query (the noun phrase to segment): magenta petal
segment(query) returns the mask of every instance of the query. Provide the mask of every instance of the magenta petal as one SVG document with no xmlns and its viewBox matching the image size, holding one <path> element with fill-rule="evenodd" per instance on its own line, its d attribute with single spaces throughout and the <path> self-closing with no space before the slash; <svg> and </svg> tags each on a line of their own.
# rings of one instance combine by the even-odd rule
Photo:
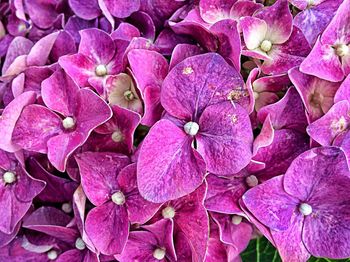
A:
<svg viewBox="0 0 350 262">
<path fill-rule="evenodd" d="M 281 44 L 287 41 L 292 32 L 292 26 L 293 18 L 291 13 L 289 9 L 289 4 L 287 0 L 278 0 L 271 6 L 262 9 L 258 11 L 253 15 L 256 17 L 262 19 L 266 22 L 267 28 L 266 39 L 270 40 L 273 44 Z"/>
<path fill-rule="evenodd" d="M 89 77 L 94 76 L 95 74 L 95 66 L 93 62 L 83 55 L 81 54 L 73 54 L 75 55 L 70 55 L 64 56 L 59 58 L 59 64 L 71 78 L 81 87 L 91 86 L 90 85 L 88 81 Z"/>
<path fill-rule="evenodd" d="M 206 108 L 200 118 L 199 123 L 200 128 L 199 133 L 196 137 L 197 143 L 197 149 L 204 159 L 206 163 L 208 171 L 217 174 L 233 174 L 238 172 L 247 165 L 251 159 L 253 138 L 249 117 L 247 113 L 240 105 L 227 102 L 210 106 Z"/>
<path fill-rule="evenodd" d="M 207 210 L 222 213 L 237 213 L 241 211 L 238 201 L 245 192 L 247 188 L 244 177 L 233 176 L 231 177 L 221 177 L 211 174 L 209 174 L 206 178 L 208 185 L 208 189 L 205 202 L 205 206 Z"/>
<path fill-rule="evenodd" d="M 239 33 L 237 29 L 237 22 L 231 19 L 227 19 L 218 22 L 214 24 L 214 25 L 210 27 L 210 31 L 214 33 L 218 38 L 220 44 L 217 52 L 225 58 L 229 60 L 231 64 L 235 67 L 237 71 L 240 71 L 241 46 L 241 42 Z"/>
<path fill-rule="evenodd" d="M 42 82 L 42 88 L 41 90 L 42 98 L 47 107 L 53 110 L 66 116 L 72 116 L 79 90 L 79 88 L 67 74 L 65 74 L 63 70 L 59 70 Z"/>
<path fill-rule="evenodd" d="M 300 71 L 307 74 L 311 75 L 333 82 L 338 82 L 343 80 L 344 76 L 344 72 L 343 72 L 341 63 L 338 56 L 335 54 L 334 50 L 331 45 L 327 44 L 322 44 L 319 38 L 318 38 L 311 52 L 300 65 Z"/>
<path fill-rule="evenodd" d="M 244 41 L 247 48 L 247 49 L 252 50 L 258 49 L 261 43 L 261 42 L 265 40 L 266 35 L 267 31 L 267 25 L 265 21 L 258 18 L 252 17 L 243 17 L 240 21 L 240 26 L 242 30 L 243 34 Z"/>
<path fill-rule="evenodd" d="M 86 231 L 88 235 L 97 249 L 104 254 L 109 255 L 113 255 L 122 252 L 127 241 L 129 233 L 129 224 L 127 211 L 124 205 L 120 206 L 110 201 L 92 209 L 88 214 L 86 220 Z"/>
<path fill-rule="evenodd" d="M 60 210 L 52 207 L 47 206 L 43 206 L 33 212 L 30 216 L 25 219 L 23 223 L 23 227 L 50 235 L 56 237 L 61 240 L 73 244 L 79 235 L 77 230 L 73 228 L 66 227 L 69 222 L 71 221 L 71 217 Z"/>
<path fill-rule="evenodd" d="M 17 97 L 9 104 L 7 106 L 3 111 L 0 120 L 0 134 L 1 132 L 0 148 L 9 152 L 13 152 L 17 151 L 21 148 L 11 141 L 13 132 L 17 121 L 24 107 L 35 102 L 35 97 L 36 97 L 34 92 L 29 91 L 22 94 Z"/>
<path fill-rule="evenodd" d="M 202 0 L 199 5 L 201 17 L 208 23 L 214 23 L 220 20 L 227 18 L 229 18 L 230 10 L 232 6 L 236 1 L 234 0 Z"/>
<path fill-rule="evenodd" d="M 104 2 L 107 8 L 112 15 L 118 18 L 125 18 L 129 16 L 134 12 L 139 10 L 140 6 L 140 0 L 120 0 L 116 1 L 112 0 L 104 0 Z"/>
<path fill-rule="evenodd" d="M 311 124 L 307 127 L 307 131 L 311 138 L 323 146 L 332 145 L 335 138 L 340 135 L 347 131 L 346 127 L 350 121 L 350 117 L 348 113 L 350 110 L 350 105 L 347 99 L 339 102 L 332 106 L 330 110 L 323 116 Z"/>
<path fill-rule="evenodd" d="M 129 215 L 129 219 L 131 223 L 135 223 L 144 224 L 156 213 L 160 206 L 160 204 L 153 203 L 146 200 L 141 196 L 137 187 L 136 164 L 131 164 L 123 169 L 117 177 L 118 183 L 122 192 L 126 195 L 126 204 L 128 211 Z"/>
<path fill-rule="evenodd" d="M 34 24 L 40 28 L 48 28 L 52 26 L 57 18 L 58 14 L 56 11 L 56 7 L 58 3 L 56 0 L 52 1 L 29 0 L 28 0 L 24 0 L 25 4 L 26 10 Z"/>
<path fill-rule="evenodd" d="M 161 97 L 161 102 L 166 111 L 177 118 L 190 120 L 192 117 L 196 120 L 202 113 L 205 108 L 210 105 L 229 100 L 232 93 L 236 91 L 241 91 L 244 85 L 241 77 L 235 69 L 227 64 L 227 63 L 220 55 L 213 53 L 206 53 L 208 54 L 199 55 L 188 58 L 175 66 L 170 72 L 163 82 Z"/>
<path fill-rule="evenodd" d="M 177 45 L 176 45 L 172 52 L 171 57 L 169 68 L 170 69 L 171 69 L 176 65 L 185 59 L 192 56 L 198 55 L 201 53 L 201 49 L 196 45 L 188 44 L 179 44 Z"/>
<path fill-rule="evenodd" d="M 10 171 L 14 172 L 17 177 L 17 181 L 10 185 L 6 185 L 2 180 L 0 186 L 0 206 L 3 211 L 2 215 L 0 218 L 0 231 L 4 233 L 9 234 L 13 232 L 17 224 L 24 216 L 29 209 L 32 204 L 32 199 L 36 196 L 42 191 L 45 186 L 45 182 L 30 177 L 27 173 L 21 166 L 17 166 L 14 170 L 11 167 Z M 1 155 L 6 152 L 1 151 Z M 1 170 L 2 175 L 4 172 Z"/>
<path fill-rule="evenodd" d="M 173 207 L 175 211 L 175 215 L 173 219 L 175 226 L 175 231 L 182 231 L 182 241 L 187 241 L 191 248 L 192 254 L 192 261 L 203 261 L 207 249 L 209 236 L 209 220 L 207 212 L 203 204 L 206 192 L 206 183 L 204 183 L 193 192 L 183 197 L 168 203 L 168 206 Z M 180 260 L 182 259 L 179 257 L 177 258 Z M 176 246 L 176 239 L 175 244 Z"/>
<path fill-rule="evenodd" d="M 147 200 L 158 203 L 183 196 L 193 191 L 201 184 L 204 177 L 205 169 L 205 164 L 202 157 L 191 147 L 192 139 L 174 124 L 167 120 L 159 120 L 152 128 L 142 144 L 138 162 L 138 184 L 141 195 Z M 157 154 L 162 151 L 161 155 Z"/>
<path fill-rule="evenodd" d="M 237 225 L 232 222 L 232 216 L 228 215 L 225 215 L 217 213 L 211 213 L 212 217 L 219 225 L 220 235 L 223 242 L 234 246 L 240 254 L 248 246 L 249 242 L 253 235 L 253 225 L 246 221 L 242 221 Z"/>
<path fill-rule="evenodd" d="M 62 133 L 62 121 L 60 117 L 45 107 L 38 105 L 27 105 L 23 110 L 17 122 L 14 130 L 12 136 L 12 141 L 20 146 L 24 149 L 43 153 L 47 153 L 47 143 L 49 139 L 61 133 Z"/>
<path fill-rule="evenodd" d="M 116 48 L 114 42 L 110 36 L 105 32 L 101 30 L 93 28 L 94 29 L 87 29 L 80 31 L 81 41 L 79 47 L 79 53 L 87 57 L 91 60 L 97 65 L 102 64 L 106 66 L 112 59 L 114 55 Z"/>
<path fill-rule="evenodd" d="M 331 82 L 308 75 L 301 73 L 298 68 L 294 68 L 289 71 L 289 77 L 299 93 L 302 99 L 308 113 L 310 121 L 313 121 L 319 118 L 330 109 L 333 104 L 333 98 L 339 87 L 341 83 L 335 83 Z"/>
<path fill-rule="evenodd" d="M 84 260 L 84 253 L 77 249 L 71 249 L 59 255 L 57 259 L 54 261 L 59 262 L 64 262 L 68 261 L 73 262 L 87 262 L 85 261 Z M 96 257 L 96 262 L 98 262 L 98 260 Z"/>
<path fill-rule="evenodd" d="M 310 256 L 309 252 L 306 248 L 302 240 L 301 234 L 303 227 L 303 217 L 299 215 L 294 214 L 292 217 L 291 224 L 288 229 L 279 232 L 271 230 L 271 233 L 277 249 L 282 259 L 286 261 L 307 261 Z"/>
<path fill-rule="evenodd" d="M 283 186 L 283 176 L 277 176 L 259 185 L 254 187 L 248 191 L 243 195 L 243 201 L 245 205 L 254 216 L 262 223 L 274 230 L 280 231 L 285 230 L 290 226 L 292 215 L 298 203 L 297 199 L 289 195 L 284 191 Z M 270 212 L 266 212 L 267 209 Z"/>
<path fill-rule="evenodd" d="M 99 7 L 98 2 L 97 0 L 69 0 L 69 4 L 74 13 L 79 17 L 84 19 L 89 20 L 93 19 L 97 17 L 101 14 L 101 11 Z"/>
<path fill-rule="evenodd" d="M 129 162 L 129 158 L 125 156 L 115 153 L 85 152 L 75 157 L 79 167 L 81 178 L 81 182 L 85 193 L 89 199 L 96 207 L 101 205 L 110 199 L 112 193 L 120 188 L 116 179 L 118 174 Z"/>
<path fill-rule="evenodd" d="M 334 97 L 334 102 L 336 103 L 343 100 L 348 100 L 350 103 L 350 75 L 345 78 L 345 79 L 341 84 Z"/>
<path fill-rule="evenodd" d="M 55 32 L 55 33 L 50 34 L 42 38 L 37 42 L 34 45 L 29 53 L 27 57 L 27 65 L 30 66 L 42 66 L 46 64 L 49 57 L 51 51 L 58 36 L 59 36 L 59 32 Z"/>
</svg>

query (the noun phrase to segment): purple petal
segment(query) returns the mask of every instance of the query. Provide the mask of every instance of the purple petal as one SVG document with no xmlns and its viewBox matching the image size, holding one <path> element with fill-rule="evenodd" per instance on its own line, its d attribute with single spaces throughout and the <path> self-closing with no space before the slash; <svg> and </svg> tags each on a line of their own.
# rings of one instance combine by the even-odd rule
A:
<svg viewBox="0 0 350 262">
<path fill-rule="evenodd" d="M 75 157 L 79 167 L 81 178 L 81 182 L 85 193 L 89 199 L 95 206 L 99 206 L 109 200 L 112 194 L 116 191 L 120 189 L 119 185 L 116 179 L 118 174 L 129 162 L 128 157 L 115 153 L 85 152 Z"/>
<path fill-rule="evenodd" d="M 333 100 L 334 96 L 340 85 L 339 83 L 335 83 L 331 82 L 311 76 L 302 73 L 296 68 L 289 71 L 289 76 L 294 86 L 295 86 L 301 97 L 309 115 L 310 121 L 313 121 L 319 118 L 327 112 L 333 104 Z"/>
<path fill-rule="evenodd" d="M 253 138 L 249 117 L 247 113 L 242 107 L 237 104 L 232 104 L 231 101 L 210 106 L 205 109 L 199 120 L 200 133 L 196 136 L 197 144 L 197 149 L 204 159 L 206 163 L 208 171 L 217 174 L 232 174 L 237 173 L 247 165 L 251 159 Z"/>
<path fill-rule="evenodd" d="M 262 223 L 274 230 L 280 231 L 281 230 L 286 230 L 290 226 L 292 215 L 298 203 L 297 199 L 289 195 L 284 191 L 283 186 L 283 176 L 277 176 L 259 185 L 254 187 L 248 191 L 243 195 L 243 201 L 246 206 L 253 215 Z M 270 212 L 266 212 L 267 209 Z"/>
<path fill-rule="evenodd" d="M 59 70 L 42 82 L 42 88 L 41 90 L 42 98 L 47 107 L 65 116 L 72 116 L 79 90 L 79 88 L 67 74 L 65 74 L 63 70 Z"/>
<path fill-rule="evenodd" d="M 213 53 L 207 54 L 199 55 L 188 58 L 175 66 L 164 80 L 162 88 L 161 99 L 162 104 L 166 111 L 177 118 L 189 120 L 193 118 L 196 121 L 202 113 L 205 107 L 224 101 L 230 100 L 232 92 L 241 91 L 244 85 L 241 77 L 235 69 L 227 64 L 225 60 L 220 55 Z"/>
<path fill-rule="evenodd" d="M 287 261 L 307 261 L 310 256 L 309 252 L 302 241 L 301 235 L 303 228 L 303 217 L 299 215 L 294 214 L 291 221 L 289 228 L 283 231 L 276 231 L 270 230 L 275 243 L 275 245 L 280 254 L 281 258 Z"/>
<path fill-rule="evenodd" d="M 12 141 L 16 144 L 27 150 L 45 153 L 47 152 L 47 143 L 49 139 L 63 132 L 62 122 L 61 118 L 57 115 L 45 107 L 38 105 L 27 105 L 23 110 L 17 122 L 12 135 Z"/>
<path fill-rule="evenodd" d="M 312 123 L 307 127 L 307 131 L 311 138 L 320 144 L 324 146 L 328 145 L 332 145 L 334 140 L 337 136 L 341 135 L 345 132 L 347 132 L 347 126 L 350 121 L 350 117 L 348 113 L 350 109 L 349 103 L 346 99 L 335 104 L 324 116 Z"/>
<path fill-rule="evenodd" d="M 176 45 L 172 52 L 171 57 L 169 69 L 171 69 L 176 65 L 185 59 L 192 56 L 199 55 L 201 52 L 200 48 L 196 45 L 188 44 L 180 44 Z"/>
<path fill-rule="evenodd" d="M 293 18 L 291 13 L 289 9 L 288 0 L 278 0 L 271 6 L 262 9 L 258 11 L 253 15 L 256 17 L 262 19 L 266 22 L 267 26 L 266 38 L 264 39 L 270 40 L 274 44 L 281 44 L 287 41 L 290 36 L 292 32 L 292 26 Z"/>
<path fill-rule="evenodd" d="M 101 14 L 101 11 L 99 7 L 98 2 L 97 0 L 69 0 L 69 4 L 74 13 L 79 17 L 84 19 L 89 20 L 93 19 L 97 17 Z"/>
<path fill-rule="evenodd" d="M 94 29 L 87 29 L 80 31 L 81 39 L 78 52 L 83 55 L 87 57 L 97 65 L 101 65 L 101 64 L 106 66 L 112 59 L 114 55 L 115 51 L 115 45 L 111 37 L 105 32 L 101 30 L 93 28 Z"/>
<path fill-rule="evenodd" d="M 125 18 L 129 16 L 134 12 L 139 10 L 140 6 L 140 0 L 120 0 L 116 1 L 112 0 L 104 0 L 105 5 L 112 15 L 118 18 Z"/>
<path fill-rule="evenodd" d="M 205 203 L 205 207 L 210 211 L 222 213 L 237 213 L 241 211 L 239 206 L 238 201 L 245 192 L 247 188 L 244 177 L 238 177 L 234 176 L 230 177 L 221 177 L 210 174 L 206 178 L 208 185 L 208 191 L 206 197 Z"/>
<path fill-rule="evenodd" d="M 5 108 L 2 113 L 0 120 L 0 134 L 1 132 L 0 148 L 9 152 L 13 152 L 17 151 L 21 148 L 11 141 L 13 132 L 17 121 L 24 107 L 35 102 L 35 93 L 30 91 L 24 93 L 20 95 L 16 98 L 9 104 Z"/>
<path fill-rule="evenodd" d="M 344 76 L 344 72 L 343 72 L 341 63 L 338 56 L 335 54 L 334 50 L 331 45 L 321 43 L 320 39 L 318 38 L 311 52 L 300 65 L 300 71 L 307 74 L 311 75 L 333 82 L 338 82 L 343 80 Z"/>
<path fill-rule="evenodd" d="M 144 224 L 156 213 L 160 206 L 160 204 L 156 204 L 148 201 L 143 198 L 140 194 L 137 185 L 136 164 L 131 164 L 123 169 L 120 173 L 117 178 L 118 183 L 122 192 L 126 195 L 126 204 L 128 211 L 129 215 L 129 219 L 131 223 L 135 223 Z"/>
<path fill-rule="evenodd" d="M 192 139 L 174 124 L 167 120 L 159 120 L 152 128 L 142 144 L 138 162 L 138 184 L 141 195 L 146 199 L 150 201 L 160 203 L 165 201 L 183 196 L 195 190 L 201 184 L 204 177 L 205 169 L 205 164 L 202 157 L 191 147 Z M 162 151 L 161 155 L 157 154 Z"/>
<path fill-rule="evenodd" d="M 232 6 L 236 1 L 234 0 L 201 0 L 199 4 L 200 12 L 201 16 L 207 23 L 211 23 L 213 24 L 217 22 L 226 18 L 229 18 L 230 10 Z"/>
<path fill-rule="evenodd" d="M 29 0 L 25 0 L 26 11 L 27 11 L 30 18 L 37 27 L 46 29 L 52 26 L 57 18 L 58 14 L 56 10 L 56 6 L 58 5 L 58 1 L 54 0 L 55 1 L 49 1 Z"/>
<path fill-rule="evenodd" d="M 349 76 L 345 78 L 345 79 L 341 84 L 335 95 L 334 100 L 335 104 L 336 103 L 343 100 L 348 100 L 350 103 L 350 76 Z"/>
<path fill-rule="evenodd" d="M 26 228 L 44 233 L 57 238 L 63 241 L 70 243 L 74 243 L 79 234 L 77 230 L 72 228 L 66 227 L 66 225 L 71 221 L 71 217 L 63 212 L 55 208 L 47 206 L 44 206 L 34 211 L 30 216 L 25 219 L 23 223 L 23 227 Z"/>
<path fill-rule="evenodd" d="M 121 22 L 123 23 L 120 23 L 117 29 L 111 33 L 111 36 L 113 40 L 116 39 L 122 39 L 130 41 L 135 37 L 140 37 L 140 32 L 138 28 L 131 24 L 125 22 Z"/>
<path fill-rule="evenodd" d="M 120 206 L 111 201 L 110 201 L 92 209 L 88 214 L 86 220 L 86 231 L 88 235 L 97 249 L 104 254 L 109 255 L 113 255 L 122 252 L 127 241 L 129 233 L 129 224 L 127 211 L 125 206 Z"/>
</svg>

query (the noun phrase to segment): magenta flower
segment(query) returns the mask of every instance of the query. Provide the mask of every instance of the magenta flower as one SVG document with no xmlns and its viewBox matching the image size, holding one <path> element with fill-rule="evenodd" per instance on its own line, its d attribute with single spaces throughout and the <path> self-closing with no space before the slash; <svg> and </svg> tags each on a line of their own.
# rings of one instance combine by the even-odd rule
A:
<svg viewBox="0 0 350 262">
<path fill-rule="evenodd" d="M 129 222 L 142 224 L 149 220 L 159 208 L 159 204 L 150 203 L 141 197 L 138 191 L 136 181 L 136 164 L 127 165 L 131 162 L 128 157 L 115 153 L 102 153 L 86 152 L 76 156 L 80 171 L 82 187 L 88 198 L 96 207 L 91 210 L 87 215 L 86 222 L 86 232 L 97 249 L 104 254 L 109 255 L 114 255 L 122 252 L 127 241 L 129 233 Z"/>
<path fill-rule="evenodd" d="M 162 202 L 180 197 L 191 192 L 202 183 L 206 170 L 218 174 L 225 174 L 236 173 L 249 163 L 251 155 L 252 133 L 247 111 L 234 101 L 235 94 L 240 92 L 243 85 L 242 81 L 235 70 L 226 63 L 223 58 L 218 55 L 210 53 L 189 58 L 175 66 L 164 81 L 162 88 L 161 101 L 168 115 L 153 126 L 142 145 L 138 162 L 138 185 L 142 196 L 153 202 Z"/>
<path fill-rule="evenodd" d="M 3 234 L 11 234 L 16 228 L 16 226 L 30 208 L 33 200 L 45 187 L 46 183 L 30 176 L 24 168 L 23 157 L 20 151 L 15 154 L 10 153 L 0 150 L 0 172 L 1 176 L 0 187 L 0 206 L 3 211 L 0 220 L 0 232 Z"/>
<path fill-rule="evenodd" d="M 350 174 L 345 155 L 342 151 L 334 147 L 324 147 L 313 149 L 302 154 L 294 160 L 285 175 L 275 177 L 260 185 L 249 190 L 243 197 L 243 202 L 253 216 L 270 229 L 274 241 L 283 259 L 289 261 L 305 261 L 311 256 L 333 258 L 345 258 L 350 256 L 348 242 L 344 240 L 349 237 L 350 232 L 347 226 L 349 222 L 349 196 L 347 192 L 350 182 Z"/>
<path fill-rule="evenodd" d="M 242 54 L 251 57 L 264 60 L 264 62 L 261 67 L 262 71 L 266 74 L 278 74 L 285 73 L 291 68 L 300 64 L 308 54 L 310 51 L 310 47 L 302 32 L 297 28 L 292 26 L 292 16 L 290 12 L 287 0 L 279 0 L 273 5 L 259 10 L 251 17 L 243 17 L 240 21 L 240 26 L 243 32 L 243 36 L 246 48 L 242 50 Z"/>
<path fill-rule="evenodd" d="M 72 79 L 81 87 L 93 86 L 100 95 L 104 95 L 104 88 L 103 86 L 106 76 L 120 73 L 123 69 L 120 60 L 124 54 L 124 50 L 119 48 L 118 44 L 106 33 L 101 30 L 93 28 L 94 29 L 87 29 L 80 31 L 81 39 L 79 46 L 78 53 L 76 54 L 64 56 L 59 59 L 59 64 Z"/>
<path fill-rule="evenodd" d="M 161 220 L 153 224 L 147 225 L 142 227 L 143 231 L 136 231 L 130 232 L 129 237 L 124 250 L 121 255 L 115 255 L 119 262 L 147 261 L 177 261 L 174 245 L 173 235 L 174 225 L 172 220 Z"/>
<path fill-rule="evenodd" d="M 349 26 L 350 16 L 350 0 L 345 0 L 340 6 L 336 13 L 336 14 L 322 34 L 317 40 L 311 52 L 300 66 L 300 70 L 304 73 L 312 75 L 333 82 L 338 82 L 344 79 L 350 72 L 350 30 Z"/>
<path fill-rule="evenodd" d="M 61 171 L 65 170 L 68 157 L 80 146 L 85 142 L 93 129 L 107 121 L 112 115 L 110 107 L 99 97 L 95 93 L 88 89 L 80 89 L 62 70 L 56 72 L 42 83 L 42 98 L 47 107 L 40 105 L 29 105 L 24 108 L 17 122 L 12 135 L 12 142 L 24 149 L 37 152 L 48 154 L 48 158 L 55 168 Z M 57 113 L 61 114 L 63 118 L 59 115 Z"/>
</svg>

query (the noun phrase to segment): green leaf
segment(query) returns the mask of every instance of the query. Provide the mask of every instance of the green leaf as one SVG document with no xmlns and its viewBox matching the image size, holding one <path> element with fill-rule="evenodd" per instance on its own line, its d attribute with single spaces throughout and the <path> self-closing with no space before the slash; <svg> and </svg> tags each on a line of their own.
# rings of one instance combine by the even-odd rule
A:
<svg viewBox="0 0 350 262">
<path fill-rule="evenodd" d="M 245 262 L 280 262 L 282 261 L 279 255 L 277 250 L 275 248 L 266 238 L 262 237 L 257 239 L 251 240 L 248 246 L 245 251 L 241 254 L 242 261 Z M 307 261 L 310 262 L 350 262 L 350 258 L 346 259 L 338 260 L 333 260 L 325 258 L 320 258 L 312 257 Z"/>
<path fill-rule="evenodd" d="M 274 247 L 266 238 L 262 237 L 261 238 L 255 239 L 251 241 L 250 242 L 247 248 L 241 255 L 242 261 L 245 262 L 280 262 L 282 261 L 277 251 Z"/>
</svg>

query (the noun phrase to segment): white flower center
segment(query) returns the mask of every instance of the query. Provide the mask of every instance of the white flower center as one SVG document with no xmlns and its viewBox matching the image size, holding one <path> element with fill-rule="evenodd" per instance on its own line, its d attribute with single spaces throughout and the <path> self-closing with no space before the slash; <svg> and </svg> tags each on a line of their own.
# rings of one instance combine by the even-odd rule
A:
<svg viewBox="0 0 350 262">
<path fill-rule="evenodd" d="M 107 67 L 105 65 L 102 64 L 98 65 L 95 69 L 95 74 L 98 76 L 103 76 L 107 75 Z"/>
<path fill-rule="evenodd" d="M 231 220 L 232 224 L 237 225 L 239 225 L 242 221 L 243 217 L 238 215 L 233 215 Z"/>
<path fill-rule="evenodd" d="M 126 91 L 125 91 L 123 95 L 124 95 L 125 100 L 130 101 L 132 101 L 135 97 L 132 91 L 128 90 Z"/>
<path fill-rule="evenodd" d="M 3 174 L 3 179 L 6 184 L 11 184 L 15 182 L 16 181 L 16 177 L 15 173 L 8 171 Z"/>
<path fill-rule="evenodd" d="M 47 258 L 50 260 L 55 260 L 58 256 L 58 255 L 57 251 L 53 250 L 49 250 L 51 251 L 47 252 Z"/>
<path fill-rule="evenodd" d="M 173 218 L 175 215 L 175 209 L 173 207 L 169 206 L 167 207 L 162 210 L 162 214 L 163 218 Z"/>
<path fill-rule="evenodd" d="M 112 136 L 112 140 L 115 142 L 120 142 L 124 140 L 124 137 L 122 133 L 118 130 L 117 130 L 113 132 L 111 138 Z"/>
<path fill-rule="evenodd" d="M 256 176 L 252 175 L 251 175 L 247 177 L 246 178 L 246 182 L 249 187 L 253 187 L 257 185 L 258 185 L 258 180 Z"/>
<path fill-rule="evenodd" d="M 256 100 L 259 98 L 259 93 L 254 91 L 253 93 L 255 101 Z"/>
<path fill-rule="evenodd" d="M 158 260 L 160 260 L 164 259 L 165 255 L 165 250 L 161 248 L 156 248 L 158 249 L 155 249 L 153 253 L 153 257 Z"/>
<path fill-rule="evenodd" d="M 188 135 L 194 136 L 198 133 L 199 129 L 199 125 L 195 122 L 188 122 L 184 125 L 184 129 L 185 133 L 190 134 Z"/>
<path fill-rule="evenodd" d="M 350 50 L 349 46 L 344 44 L 340 44 L 342 45 L 338 45 L 336 48 L 336 54 L 340 57 L 342 57 L 348 55 Z"/>
<path fill-rule="evenodd" d="M 73 209 L 71 204 L 69 203 L 63 203 L 61 209 L 66 213 L 71 213 Z"/>
<path fill-rule="evenodd" d="M 272 45 L 271 41 L 267 40 L 264 40 L 260 45 L 260 49 L 265 52 L 269 52 L 271 50 L 272 46 Z"/>
<path fill-rule="evenodd" d="M 79 250 L 83 250 L 87 247 L 86 246 L 84 242 L 81 238 L 77 238 L 75 243 L 75 247 Z"/>
<path fill-rule="evenodd" d="M 64 128 L 66 129 L 70 129 L 74 127 L 75 125 L 75 120 L 71 117 L 66 117 L 62 122 Z"/>
<path fill-rule="evenodd" d="M 116 192 L 112 195 L 112 197 L 111 198 L 114 203 L 118 205 L 123 205 L 125 202 L 125 198 L 124 194 L 120 191 Z"/>
<path fill-rule="evenodd" d="M 311 214 L 313 210 L 312 211 L 312 207 L 308 204 L 306 203 L 302 203 L 299 207 L 299 211 L 305 216 L 307 216 Z"/>
</svg>

